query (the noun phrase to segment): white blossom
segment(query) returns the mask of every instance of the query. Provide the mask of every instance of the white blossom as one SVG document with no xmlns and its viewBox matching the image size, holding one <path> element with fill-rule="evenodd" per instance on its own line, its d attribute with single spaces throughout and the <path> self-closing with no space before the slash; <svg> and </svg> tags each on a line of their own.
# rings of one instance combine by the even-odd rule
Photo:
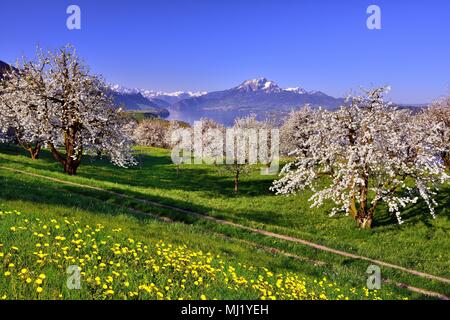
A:
<svg viewBox="0 0 450 320">
<path fill-rule="evenodd" d="M 101 78 L 90 74 L 88 68 L 84 65 L 72 47 L 68 46 L 54 52 L 45 53 L 38 51 L 36 61 L 25 62 L 7 75 L 1 86 L 1 93 L 0 114 L 2 127 L 9 126 L 15 128 L 17 138 L 29 143 L 39 143 L 44 144 L 50 148 L 54 156 L 64 167 L 66 173 L 75 174 L 84 153 L 91 152 L 105 152 L 111 157 L 111 161 L 119 166 L 125 167 L 136 164 L 131 152 L 132 142 L 124 130 L 127 122 L 120 109 L 115 108 L 112 98 L 108 96 L 107 86 Z M 65 153 L 61 152 L 60 147 L 65 148 Z"/>
<path fill-rule="evenodd" d="M 370 227 L 376 209 L 380 202 L 385 202 L 401 223 L 400 211 L 408 204 L 417 202 L 418 195 L 427 203 L 431 215 L 435 215 L 434 208 L 437 204 L 433 199 L 440 184 L 449 179 L 442 162 L 439 158 L 435 145 L 436 134 L 433 126 L 429 128 L 418 125 L 412 113 L 406 110 L 397 110 L 384 100 L 383 96 L 388 88 L 378 88 L 368 92 L 365 97 L 349 97 L 346 105 L 335 112 L 322 110 L 307 113 L 309 119 L 300 127 L 294 137 L 303 137 L 303 141 L 297 141 L 296 148 L 292 153 L 297 158 L 292 162 L 287 164 L 282 170 L 280 179 L 275 181 L 271 189 L 278 194 L 291 194 L 309 187 L 314 192 L 310 199 L 313 207 L 321 206 L 327 200 L 335 204 L 331 214 L 342 212 L 353 217 L 360 227 Z M 406 188 L 411 184 L 415 188 Z"/>
</svg>

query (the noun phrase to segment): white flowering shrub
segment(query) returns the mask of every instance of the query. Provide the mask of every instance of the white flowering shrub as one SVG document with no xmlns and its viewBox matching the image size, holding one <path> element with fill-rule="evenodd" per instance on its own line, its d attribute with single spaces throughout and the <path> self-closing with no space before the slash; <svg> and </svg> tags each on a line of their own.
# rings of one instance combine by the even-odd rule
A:
<svg viewBox="0 0 450 320">
<path fill-rule="evenodd" d="M 167 148 L 171 145 L 167 142 L 169 142 L 167 138 L 169 130 L 169 122 L 159 119 L 145 119 L 139 123 L 136 128 L 133 135 L 134 140 L 138 145 L 162 148 Z"/>
<path fill-rule="evenodd" d="M 309 188 L 313 191 L 311 207 L 321 206 L 327 199 L 335 204 L 331 215 L 342 212 L 353 217 L 360 228 L 370 228 L 377 208 L 381 202 L 385 202 L 391 212 L 395 214 L 401 224 L 401 209 L 411 203 L 416 203 L 420 197 L 427 203 L 430 214 L 434 217 L 436 203 L 434 199 L 440 185 L 449 179 L 435 146 L 435 130 L 418 126 L 411 112 L 406 110 L 397 110 L 385 101 L 383 97 L 388 88 L 378 88 L 368 92 L 364 97 L 349 97 L 346 105 L 335 112 L 318 110 L 300 131 L 310 133 L 293 153 L 296 159 L 284 167 L 281 172 L 282 177 L 273 183 L 272 190 L 279 194 L 287 195 Z"/>
</svg>

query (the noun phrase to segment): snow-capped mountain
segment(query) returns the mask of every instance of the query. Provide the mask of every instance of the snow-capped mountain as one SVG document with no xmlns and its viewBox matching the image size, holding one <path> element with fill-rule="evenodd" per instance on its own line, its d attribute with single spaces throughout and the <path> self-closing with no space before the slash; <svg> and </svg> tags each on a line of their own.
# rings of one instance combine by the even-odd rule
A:
<svg viewBox="0 0 450 320">
<path fill-rule="evenodd" d="M 294 87 L 292 88 L 288 88 L 284 89 L 285 91 L 290 92 L 296 93 L 299 94 L 304 94 L 308 93 L 305 89 L 298 87 Z"/>
<path fill-rule="evenodd" d="M 235 90 L 242 92 L 250 92 L 263 91 L 268 93 L 277 92 L 281 92 L 283 89 L 280 88 L 277 84 L 272 81 L 270 81 L 265 78 L 256 78 L 258 79 L 253 79 L 244 81 L 243 83 L 235 88 Z"/>
<path fill-rule="evenodd" d="M 186 91 L 179 91 L 168 93 L 160 91 L 140 90 L 139 91 L 139 92 L 148 98 L 158 98 L 166 96 L 168 97 L 181 98 L 185 98 L 198 97 L 207 94 L 207 92 L 193 92 L 189 91 L 185 92 Z"/>
<path fill-rule="evenodd" d="M 131 89 L 116 85 L 110 87 L 121 98 L 125 97 L 140 101 L 145 98 L 151 106 L 163 109 L 168 109 L 170 113 L 170 118 L 192 122 L 203 117 L 209 117 L 227 125 L 232 123 L 235 117 L 247 115 L 253 113 L 260 115 L 271 113 L 284 113 L 307 104 L 332 109 L 336 108 L 343 103 L 343 99 L 329 96 L 319 91 L 308 91 L 300 87 L 282 88 L 273 81 L 263 77 L 244 81 L 239 85 L 227 90 L 211 92 L 191 92 L 179 91 L 170 93 L 141 89 Z M 142 103 L 137 103 L 138 107 L 142 109 Z"/>
<path fill-rule="evenodd" d="M 193 98 L 202 96 L 203 95 L 207 94 L 207 92 L 192 92 L 188 91 L 188 92 L 183 91 L 171 92 L 171 93 L 151 91 L 147 90 L 140 91 L 143 95 L 151 100 L 155 100 L 156 99 L 164 101 L 170 105 L 185 99 Z"/>
<path fill-rule="evenodd" d="M 0 79 L 2 79 L 4 73 L 6 73 L 9 69 L 10 71 L 12 67 L 8 64 L 0 60 Z"/>
<path fill-rule="evenodd" d="M 138 90 L 125 88 L 117 85 L 109 87 L 110 94 L 114 100 L 115 104 L 122 107 L 126 110 L 141 111 L 145 111 L 153 114 L 156 116 L 165 118 L 169 116 L 169 112 L 166 108 L 171 105 L 164 101 L 156 100 L 151 100 L 143 96 Z"/>
<path fill-rule="evenodd" d="M 144 97 L 150 100 L 160 100 L 167 102 L 168 106 L 169 105 L 185 99 L 202 96 L 208 93 L 199 91 L 198 92 L 184 91 L 169 92 L 157 91 L 150 90 L 137 88 L 129 88 L 121 86 L 122 85 L 111 85 L 110 89 L 116 92 L 123 94 L 140 94 Z"/>
<path fill-rule="evenodd" d="M 314 90 L 315 91 L 308 91 L 300 87 L 282 88 L 272 81 L 263 77 L 259 78 L 247 80 L 238 86 L 233 89 L 243 92 L 261 92 L 272 93 L 289 92 L 299 94 L 322 95 L 327 96 L 323 92 Z"/>
<path fill-rule="evenodd" d="M 239 85 L 230 89 L 222 91 L 211 92 L 201 96 L 182 100 L 170 106 L 169 110 L 171 114 L 171 118 L 177 118 L 185 121 L 192 122 L 203 117 L 208 117 L 221 122 L 227 125 L 231 124 L 236 116 L 245 116 L 252 113 L 262 116 L 272 115 L 276 113 L 285 113 L 307 104 L 318 107 L 333 109 L 341 105 L 345 99 L 331 97 L 319 91 L 308 91 L 300 87 L 283 89 L 273 81 L 263 78 L 256 79 L 246 80 Z"/>
</svg>

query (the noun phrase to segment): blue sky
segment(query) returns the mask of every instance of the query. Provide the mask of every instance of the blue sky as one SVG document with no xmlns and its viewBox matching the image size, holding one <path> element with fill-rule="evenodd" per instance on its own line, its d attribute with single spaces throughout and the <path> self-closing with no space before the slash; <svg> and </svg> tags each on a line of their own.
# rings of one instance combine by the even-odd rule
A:
<svg viewBox="0 0 450 320">
<path fill-rule="evenodd" d="M 121 1 L 83 0 L 1 1 L 0 5 L 0 61 L 13 62 L 23 54 L 32 56 L 37 44 L 47 49 L 56 48 L 67 43 L 73 43 L 94 72 L 103 75 L 108 82 L 127 86 L 166 91 L 185 90 L 219 90 L 232 87 L 246 79 L 264 76 L 284 87 L 300 86 L 312 90 L 320 90 L 335 96 L 342 96 L 361 87 L 388 84 L 392 86 L 391 99 L 401 103 L 423 103 L 450 92 L 450 0 L 369 0 L 183 0 L 135 0 Z M 79 5 L 82 12 L 82 30 L 69 31 L 66 27 L 66 7 L 71 4 Z M 382 11 L 382 30 L 368 30 L 366 26 L 366 9 L 371 4 L 379 5 Z"/>
</svg>

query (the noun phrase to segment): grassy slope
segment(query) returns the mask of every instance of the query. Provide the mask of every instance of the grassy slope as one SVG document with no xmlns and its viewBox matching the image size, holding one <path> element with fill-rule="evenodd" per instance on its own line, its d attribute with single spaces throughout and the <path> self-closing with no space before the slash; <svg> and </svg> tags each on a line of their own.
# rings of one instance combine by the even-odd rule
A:
<svg viewBox="0 0 450 320">
<path fill-rule="evenodd" d="M 229 243 L 220 244 L 202 243 L 200 252 L 195 244 L 201 242 L 198 237 L 205 235 L 198 231 L 193 234 L 188 230 L 180 230 L 178 225 L 162 225 L 154 222 L 140 223 L 125 216 L 117 216 L 110 222 L 114 208 L 108 208 L 109 217 L 93 216 L 94 206 L 86 212 L 46 207 L 39 209 L 28 203 L 26 210 L 39 210 L 36 214 L 0 211 L 0 255 L 0 299 L 198 299 L 202 298 L 237 299 L 359 299 L 398 298 L 402 297 L 385 290 L 371 293 L 363 287 L 352 288 L 347 284 L 342 286 L 327 279 L 289 272 L 287 268 L 279 265 L 279 260 L 263 254 L 249 263 L 249 251 Z M 83 279 L 80 290 L 68 290 L 65 284 L 67 280 L 66 268 L 70 265 L 81 266 Z M 209 240 L 219 241 L 216 237 L 208 235 Z M 268 269 L 263 266 L 270 265 Z"/>
<path fill-rule="evenodd" d="M 11 252 L 11 246 L 19 247 L 19 252 L 15 260 L 9 260 L 0 266 L 0 298 L 28 299 L 44 298 L 53 299 L 63 298 L 74 299 L 108 298 L 97 289 L 83 285 L 81 291 L 65 290 L 60 284 L 66 282 L 65 268 L 60 269 L 47 265 L 40 267 L 33 262 L 37 259 L 31 252 L 36 252 L 35 243 L 51 243 L 50 252 L 59 252 L 53 246 L 52 237 L 42 239 L 30 236 L 31 232 L 21 231 L 12 232 L 11 227 L 19 229 L 25 219 L 32 221 L 38 217 L 42 223 L 51 226 L 51 219 L 57 219 L 60 224 L 64 219 L 77 220 L 81 228 L 86 225 L 93 226 L 100 224 L 105 225 L 104 235 L 110 234 L 111 230 L 121 229 L 120 237 L 124 239 L 130 237 L 145 244 L 153 245 L 160 240 L 175 245 L 185 245 L 191 250 L 200 250 L 220 255 L 227 264 L 236 267 L 237 273 L 249 279 L 255 276 L 255 272 L 248 271 L 241 265 L 251 265 L 259 269 L 258 274 L 265 274 L 264 268 L 279 273 L 297 273 L 310 279 L 307 286 L 314 292 L 320 292 L 320 286 L 312 282 L 313 279 L 321 279 L 325 276 L 335 282 L 341 291 L 333 294 L 333 290 L 326 288 L 328 298 L 337 298 L 341 293 L 352 298 L 367 298 L 364 293 L 364 276 L 359 275 L 350 281 L 344 278 L 334 276 L 322 268 L 307 264 L 300 264 L 296 261 L 281 255 L 273 255 L 211 232 L 206 230 L 200 226 L 177 223 L 163 223 L 147 217 L 136 217 L 130 211 L 116 205 L 99 200 L 58 190 L 56 185 L 47 185 L 39 180 L 26 178 L 0 170 L 1 175 L 0 210 L 20 210 L 23 214 L 13 221 L 8 215 L 5 219 L 0 216 L 0 252 Z M 252 291 L 245 288 L 238 290 L 227 290 L 222 283 L 213 281 L 210 287 L 197 290 L 192 285 L 181 294 L 174 290 L 167 293 L 174 298 L 180 297 L 199 298 L 201 293 L 205 293 L 209 298 L 232 299 L 254 299 L 259 296 Z M 133 290 L 146 279 L 155 283 L 162 289 L 167 284 L 169 277 L 164 275 L 156 277 L 150 272 L 141 268 L 133 271 L 127 270 Z M 375 295 L 387 299 L 406 297 L 413 298 L 421 296 L 388 286 Z M 33 279 L 32 283 L 26 285 L 16 277 L 13 282 L 10 277 L 5 277 L 2 271 L 9 270 L 14 274 L 23 268 L 29 269 L 24 279 L 29 276 Z M 33 282 L 41 272 L 48 277 L 44 282 L 44 291 L 40 295 L 34 290 L 38 287 Z M 121 298 L 125 288 L 116 281 L 113 285 L 116 294 L 110 298 Z M 93 273 L 90 277 L 101 276 L 103 281 L 111 271 Z M 55 234 L 73 238 L 73 234 L 60 230 Z M 140 298 L 156 298 L 154 291 L 152 295 L 144 295 Z M 10 269 L 7 265 L 11 262 L 15 262 L 15 269 Z M 110 243 L 126 243 L 126 241 L 114 240 Z M 109 250 L 102 250 L 101 254 L 104 258 Z M 354 287 L 358 288 L 355 294 L 349 294 Z M 85 268 L 84 271 L 92 271 L 92 268 Z M 177 275 L 172 275 L 170 279 L 176 279 Z M 80 257 L 84 257 L 84 253 L 80 253 Z"/>
<path fill-rule="evenodd" d="M 202 166 L 184 166 L 177 177 L 175 168 L 171 164 L 167 151 L 155 149 L 141 149 L 141 166 L 126 170 L 113 167 L 103 161 L 91 162 L 88 158 L 80 169 L 78 177 L 67 177 L 60 173 L 60 167 L 51 160 L 47 153 L 43 154 L 42 160 L 33 163 L 24 156 L 16 156 L 17 149 L 3 149 L 0 158 L 0 164 L 32 171 L 48 175 L 99 186 L 181 207 L 192 208 L 198 211 L 246 224 L 297 236 L 334 247 L 395 263 L 434 274 L 449 276 L 449 232 L 450 226 L 445 202 L 448 202 L 448 188 L 444 190 L 441 200 L 444 204 L 440 210 L 439 219 L 433 220 L 422 214 L 423 207 L 408 209 L 406 225 L 400 226 L 382 211 L 377 217 L 375 230 L 363 231 L 356 230 L 351 220 L 345 217 L 330 218 L 325 214 L 329 208 L 311 210 L 306 200 L 307 194 L 288 198 L 275 196 L 267 190 L 274 177 L 261 176 L 256 172 L 248 177 L 244 177 L 241 186 L 241 192 L 236 196 L 232 191 L 232 181 L 230 177 L 222 176 L 213 168 Z M 367 264 L 348 260 L 299 246 L 240 232 L 224 227 L 211 226 L 204 222 L 195 221 L 195 228 L 216 230 L 236 237 L 271 245 L 287 251 L 326 261 L 330 265 L 328 270 L 330 276 L 354 283 L 364 278 L 364 273 Z M 76 190 L 47 182 L 3 172 L 3 186 L 20 185 L 26 189 L 32 184 L 41 186 L 43 191 L 49 188 L 68 189 L 76 193 L 93 195 L 91 191 Z M 387 277 L 445 293 L 449 291 L 448 286 L 406 275 L 387 269 L 382 272 Z M 11 191 L 2 194 L 9 202 L 23 199 L 23 192 Z M 123 201 L 98 193 L 95 197 L 114 203 L 124 205 Z M 58 201 L 49 195 L 45 200 L 40 196 L 36 196 L 35 202 L 39 204 L 43 202 L 48 205 Z M 143 209 L 141 204 L 130 202 L 126 204 Z M 162 210 L 152 209 L 166 215 L 172 213 Z M 306 270 L 313 273 L 318 270 Z"/>
</svg>

